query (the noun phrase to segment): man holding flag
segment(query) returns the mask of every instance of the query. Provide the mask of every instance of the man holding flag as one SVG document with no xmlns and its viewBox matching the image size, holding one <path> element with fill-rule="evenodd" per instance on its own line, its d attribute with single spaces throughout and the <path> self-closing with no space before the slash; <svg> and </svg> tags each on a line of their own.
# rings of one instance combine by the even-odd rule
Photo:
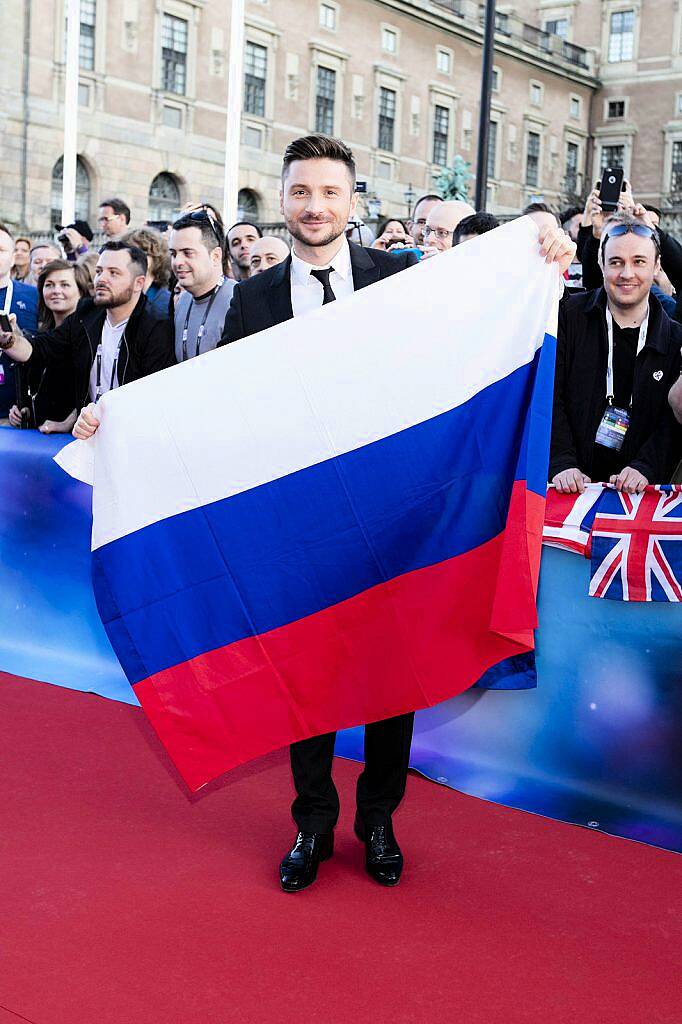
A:
<svg viewBox="0 0 682 1024">
<path fill-rule="evenodd" d="M 282 889 L 297 892 L 314 882 L 320 861 L 331 856 L 339 805 L 331 774 L 335 728 L 366 722 L 366 767 L 359 781 L 355 830 L 365 844 L 367 872 L 381 885 L 397 884 L 404 863 L 391 824 L 405 788 L 414 709 L 438 702 L 474 683 L 490 665 L 532 645 L 534 586 L 546 478 L 551 374 L 541 356 L 557 280 L 536 260 L 531 278 L 518 262 L 538 230 L 519 222 L 471 242 L 502 259 L 511 244 L 514 258 L 501 304 L 514 292 L 517 321 L 502 329 L 488 298 L 475 296 L 469 315 L 449 293 L 449 258 L 465 279 L 470 262 L 453 253 L 410 270 L 412 285 L 396 287 L 395 271 L 409 267 L 412 258 L 349 246 L 343 233 L 357 203 L 353 154 L 340 142 L 316 135 L 291 143 L 284 160 L 280 205 L 294 242 L 291 259 L 237 286 L 225 323 L 224 344 L 258 333 L 252 344 L 221 347 L 193 362 L 204 410 L 219 406 L 220 426 L 204 415 L 155 429 L 155 415 L 134 417 L 124 405 L 149 401 L 151 409 L 173 408 L 176 389 L 185 396 L 185 366 L 175 367 L 158 383 L 104 404 L 95 475 L 85 467 L 86 450 L 59 456 L 63 466 L 82 479 L 95 479 L 93 549 L 100 613 L 135 692 L 188 783 L 195 788 L 231 766 L 289 742 L 297 796 L 293 808 L 299 834 L 279 867 Z M 421 282 L 431 282 L 430 311 L 438 323 L 452 319 L 452 341 L 419 339 L 414 331 L 400 331 Z M 539 232 L 540 254 L 562 272 L 571 262 L 576 247 L 548 215 Z M 457 323 L 467 314 L 486 338 L 485 356 L 458 348 Z M 377 303 L 359 296 L 331 311 L 324 307 L 377 281 Z M 112 500 L 111 489 L 135 487 L 142 501 Z M 485 452 L 478 447 L 498 420 L 505 426 Z M 98 427 L 82 417 L 73 433 L 84 440 Z M 199 435 L 217 428 L 212 452 Z M 541 393 L 539 415 L 528 416 L 535 392 Z M 202 453 L 203 466 L 192 468 L 192 450 Z M 180 475 L 173 467 L 179 451 L 185 451 Z M 296 330 L 286 322 L 309 314 Z M 177 546 L 185 528 L 192 545 Z M 462 301 L 472 303 L 464 283 Z"/>
</svg>

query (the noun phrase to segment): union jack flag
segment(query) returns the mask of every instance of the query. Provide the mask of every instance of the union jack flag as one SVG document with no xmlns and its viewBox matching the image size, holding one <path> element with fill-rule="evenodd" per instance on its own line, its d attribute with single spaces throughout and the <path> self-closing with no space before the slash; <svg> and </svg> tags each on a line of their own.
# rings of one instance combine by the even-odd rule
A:
<svg viewBox="0 0 682 1024">
<path fill-rule="evenodd" d="M 629 495 L 612 489 L 605 490 L 594 519 L 592 531 L 590 596 L 627 601 L 657 601 L 682 602 L 682 486 L 678 485 L 647 486 L 642 494 Z"/>
</svg>

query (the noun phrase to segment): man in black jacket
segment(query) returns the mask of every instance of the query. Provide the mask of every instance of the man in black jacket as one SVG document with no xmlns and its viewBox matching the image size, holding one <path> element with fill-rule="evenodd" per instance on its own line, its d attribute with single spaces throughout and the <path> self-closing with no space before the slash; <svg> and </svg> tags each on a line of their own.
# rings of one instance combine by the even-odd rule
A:
<svg viewBox="0 0 682 1024">
<path fill-rule="evenodd" d="M 91 436 L 99 425 L 93 407 L 101 395 L 114 388 L 175 364 L 172 327 L 168 318 L 148 304 L 143 291 L 147 267 L 147 256 L 138 248 L 122 242 L 109 242 L 102 247 L 95 272 L 95 298 L 82 300 L 75 312 L 55 330 L 38 333 L 30 342 L 18 332 L 0 337 L 1 345 L 13 359 L 39 369 L 52 365 L 70 365 L 73 376 L 77 410 L 82 410 L 73 432 L 79 439 Z"/>
<path fill-rule="evenodd" d="M 282 174 L 281 211 L 294 242 L 292 252 L 284 262 L 237 285 L 227 314 L 221 345 L 236 341 L 336 300 L 341 300 L 358 290 L 417 262 L 414 254 L 394 254 L 364 249 L 346 241 L 345 228 L 354 215 L 357 198 L 355 191 L 355 165 L 351 151 L 342 142 L 317 134 L 292 142 L 285 153 Z M 365 769 L 358 780 L 356 832 L 365 843 L 367 872 L 377 881 L 390 887 L 399 881 L 403 856 L 392 832 L 391 817 L 404 795 L 414 714 L 407 714 L 365 726 Z M 318 864 L 333 853 L 333 831 L 339 815 L 339 798 L 331 776 L 335 736 L 333 732 L 291 745 L 291 767 L 297 795 L 291 810 L 299 830 L 295 843 L 280 865 L 280 881 L 284 891 L 297 892 L 315 881 Z"/>
<path fill-rule="evenodd" d="M 564 493 L 580 491 L 592 480 L 613 482 L 617 488 L 632 493 L 641 491 L 649 483 L 667 483 L 679 458 L 680 433 L 667 401 L 670 388 L 679 375 L 682 326 L 670 320 L 649 290 L 661 261 L 658 237 L 654 229 L 628 214 L 617 214 L 605 224 L 599 259 L 604 277 L 604 288 L 569 298 L 561 304 L 560 311 L 549 478 Z"/>
</svg>

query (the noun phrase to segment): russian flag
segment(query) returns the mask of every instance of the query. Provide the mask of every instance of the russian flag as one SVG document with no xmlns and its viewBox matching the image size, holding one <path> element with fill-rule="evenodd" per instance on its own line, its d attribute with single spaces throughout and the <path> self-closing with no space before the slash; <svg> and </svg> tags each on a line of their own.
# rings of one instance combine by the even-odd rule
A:
<svg viewBox="0 0 682 1024">
<path fill-rule="evenodd" d="M 470 687 L 491 666 L 532 648 L 547 471 L 559 275 L 539 255 L 536 225 L 526 217 L 309 314 L 112 392 L 101 401 L 101 426 L 93 440 L 67 446 L 57 459 L 68 472 L 93 484 L 93 578 L 98 607 L 115 651 L 138 698 L 186 782 L 193 790 L 239 763 L 300 739 L 429 706 Z"/>
</svg>

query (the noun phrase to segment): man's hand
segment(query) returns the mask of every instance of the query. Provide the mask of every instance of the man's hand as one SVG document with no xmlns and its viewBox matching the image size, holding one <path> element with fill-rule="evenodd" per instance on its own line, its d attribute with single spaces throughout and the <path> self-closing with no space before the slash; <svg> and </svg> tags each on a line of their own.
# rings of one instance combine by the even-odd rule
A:
<svg viewBox="0 0 682 1024">
<path fill-rule="evenodd" d="M 576 468 L 571 468 L 555 475 L 551 482 L 559 493 L 583 493 L 587 484 L 591 483 L 591 479 Z"/>
<path fill-rule="evenodd" d="M 434 246 L 421 246 L 422 255 L 421 259 L 427 259 L 434 256 L 440 254 L 441 250 Z"/>
<path fill-rule="evenodd" d="M 9 421 L 12 427 L 21 428 L 22 424 L 22 413 L 28 416 L 30 410 L 26 407 L 20 410 L 16 404 L 11 407 L 8 415 Z"/>
<path fill-rule="evenodd" d="M 599 189 L 595 187 L 589 195 L 586 204 L 582 222 L 583 226 L 591 226 L 593 235 L 596 239 L 600 239 L 604 219 L 604 215 L 599 194 Z"/>
<path fill-rule="evenodd" d="M 551 218 L 551 222 L 541 224 L 539 233 L 540 253 L 548 264 L 557 263 L 561 274 L 565 272 L 574 260 L 577 249 L 577 245 L 564 230 L 557 226 L 555 218 L 551 215 L 546 216 Z"/>
<path fill-rule="evenodd" d="M 635 204 L 629 212 L 631 212 L 632 216 L 640 220 L 653 230 L 657 230 L 657 227 L 655 223 L 651 218 L 651 212 L 646 209 L 642 204 Z"/>
<path fill-rule="evenodd" d="M 91 403 L 82 410 L 74 427 L 72 432 L 74 437 L 78 439 L 86 440 L 94 435 L 100 424 L 99 418 L 96 415 L 96 407 L 95 403 Z"/>
<path fill-rule="evenodd" d="M 619 474 L 611 476 L 609 482 L 616 487 L 617 491 L 622 491 L 626 493 L 641 493 L 649 483 L 646 477 L 631 467 L 627 466 Z"/>
</svg>

